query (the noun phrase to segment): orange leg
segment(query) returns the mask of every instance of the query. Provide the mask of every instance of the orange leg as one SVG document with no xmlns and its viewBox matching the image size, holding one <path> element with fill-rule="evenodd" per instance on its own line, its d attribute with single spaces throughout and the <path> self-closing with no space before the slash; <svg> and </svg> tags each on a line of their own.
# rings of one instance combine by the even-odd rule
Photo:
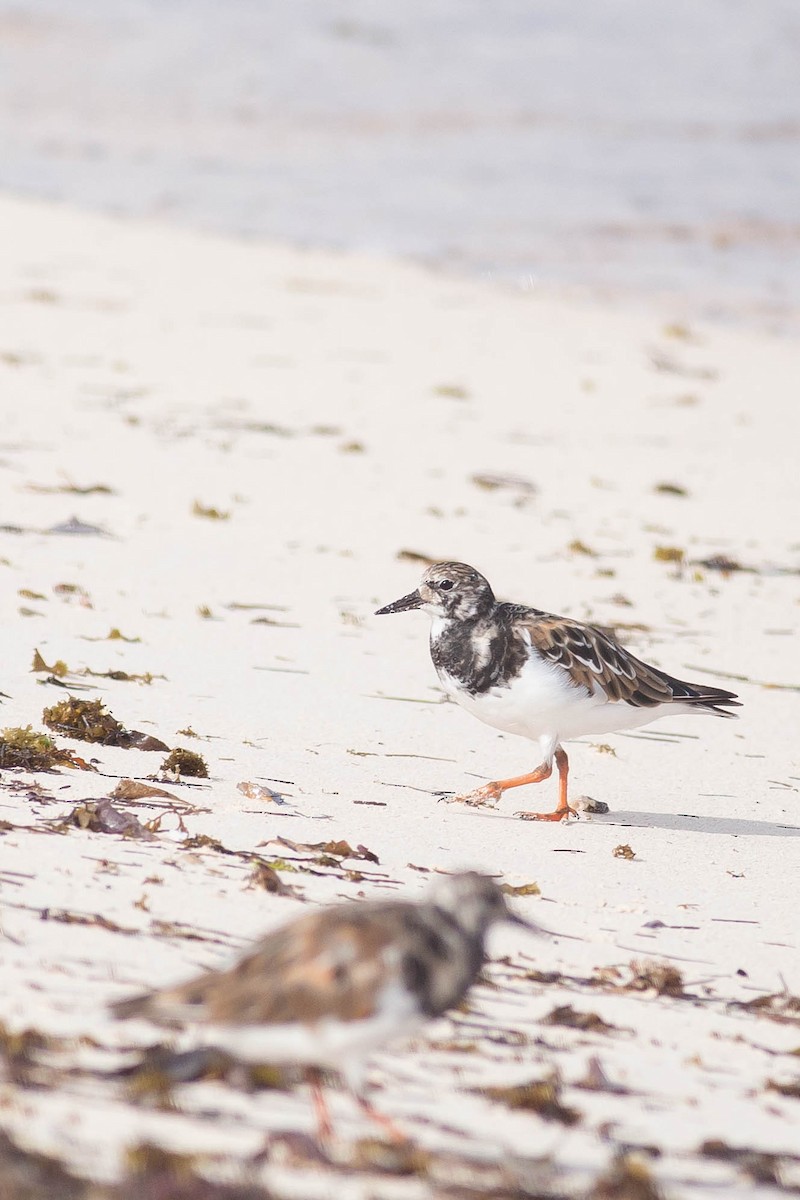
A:
<svg viewBox="0 0 800 1200">
<path fill-rule="evenodd" d="M 505 791 L 511 788 L 540 782 L 550 777 L 552 770 L 552 764 L 543 764 L 532 772 L 525 775 L 504 780 L 490 782 L 468 793 L 449 798 L 449 802 L 461 802 L 474 806 L 482 806 L 495 807 L 496 803 Z"/>
<path fill-rule="evenodd" d="M 567 753 L 559 746 L 555 752 L 555 760 L 559 776 L 559 801 L 556 809 L 546 813 L 521 811 L 514 814 L 524 820 L 560 821 L 571 816 L 577 816 L 577 811 L 568 805 L 568 773 L 569 767 Z M 512 786 L 519 782 L 534 782 L 526 779 L 518 781 L 511 781 Z M 547 774 L 551 774 L 549 768 Z"/>
<path fill-rule="evenodd" d="M 404 1145 L 408 1143 L 409 1139 L 393 1122 L 390 1118 L 376 1110 L 365 1097 L 357 1095 L 356 1099 L 361 1110 L 374 1122 L 381 1127 L 394 1145 Z"/>
<path fill-rule="evenodd" d="M 317 1132 L 318 1140 L 322 1143 L 328 1142 L 332 1135 L 332 1126 L 328 1109 L 322 1087 L 320 1072 L 316 1068 L 308 1067 L 306 1074 L 306 1078 L 311 1090 L 312 1099 L 317 1125 Z"/>
</svg>

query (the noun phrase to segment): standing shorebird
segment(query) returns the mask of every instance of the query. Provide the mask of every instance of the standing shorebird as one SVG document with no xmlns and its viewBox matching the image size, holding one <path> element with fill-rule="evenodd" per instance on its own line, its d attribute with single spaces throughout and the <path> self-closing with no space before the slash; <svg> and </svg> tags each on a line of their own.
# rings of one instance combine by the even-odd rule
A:
<svg viewBox="0 0 800 1200">
<path fill-rule="evenodd" d="M 320 1083 L 320 1068 L 332 1068 L 343 1075 L 363 1111 L 387 1130 L 394 1140 L 405 1140 L 389 1119 L 376 1111 L 363 1094 L 364 1072 L 370 1052 L 396 1038 L 406 1036 L 460 1002 L 485 962 L 485 937 L 494 923 L 507 920 L 538 933 L 544 932 L 508 907 L 504 892 L 492 879 L 473 871 L 439 878 L 425 901 L 389 900 L 341 903 L 313 911 L 267 935 L 227 970 L 211 970 L 184 983 L 118 1001 L 110 1009 L 119 1019 L 142 1018 L 163 1025 L 189 1026 L 191 1036 L 249 1062 L 307 1064 L 320 1138 L 328 1138 L 331 1127 Z"/>
<path fill-rule="evenodd" d="M 568 758 L 561 741 L 587 734 L 603 734 L 640 727 L 670 714 L 709 713 L 725 718 L 737 715 L 726 710 L 741 705 L 734 693 L 706 685 L 685 683 L 636 658 L 600 628 L 521 605 L 497 602 L 489 582 L 476 570 L 464 563 L 444 562 L 428 567 L 417 590 L 377 611 L 381 615 L 423 608 L 432 618 L 429 651 L 446 694 L 474 715 L 495 728 L 539 742 L 543 762 L 528 774 L 488 783 L 455 799 L 473 805 L 493 805 L 507 789 L 548 779 L 555 761 L 559 776 L 559 802 L 554 812 L 517 812 L 522 819 L 558 821 L 576 813 L 568 802 Z"/>
</svg>

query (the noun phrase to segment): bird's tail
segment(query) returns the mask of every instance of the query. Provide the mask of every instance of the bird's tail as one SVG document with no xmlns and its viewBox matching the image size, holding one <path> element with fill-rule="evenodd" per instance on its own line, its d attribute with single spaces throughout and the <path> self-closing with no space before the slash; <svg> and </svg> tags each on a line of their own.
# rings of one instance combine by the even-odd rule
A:
<svg viewBox="0 0 800 1200">
<path fill-rule="evenodd" d="M 676 701 L 680 701 L 700 711 L 712 713 L 718 716 L 726 718 L 735 718 L 739 715 L 728 710 L 743 705 L 736 694 L 730 691 L 706 685 L 688 683 L 681 681 L 673 680 L 673 696 Z"/>
</svg>

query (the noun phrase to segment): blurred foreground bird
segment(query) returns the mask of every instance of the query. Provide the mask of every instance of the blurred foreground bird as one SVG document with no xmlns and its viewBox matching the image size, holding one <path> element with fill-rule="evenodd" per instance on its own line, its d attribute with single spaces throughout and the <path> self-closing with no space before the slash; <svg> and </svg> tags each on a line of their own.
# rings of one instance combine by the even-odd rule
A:
<svg viewBox="0 0 800 1200">
<path fill-rule="evenodd" d="M 537 927 L 509 909 L 504 893 L 492 879 L 472 871 L 439 878 L 425 901 L 387 900 L 343 903 L 313 911 L 267 935 L 228 969 L 208 971 L 182 984 L 117 1001 L 110 1008 L 118 1019 L 142 1018 L 161 1024 L 186 1026 L 200 1042 L 218 1047 L 239 1059 L 258 1063 L 287 1062 L 307 1064 L 321 1139 L 330 1136 L 331 1126 L 320 1082 L 319 1068 L 332 1068 L 343 1075 L 363 1111 L 385 1128 L 394 1140 L 405 1140 L 389 1119 L 376 1112 L 363 1094 L 364 1072 L 370 1052 L 396 1038 L 406 1036 L 460 1002 L 484 964 L 486 933 L 495 922 L 509 921 L 540 933 Z"/>
</svg>

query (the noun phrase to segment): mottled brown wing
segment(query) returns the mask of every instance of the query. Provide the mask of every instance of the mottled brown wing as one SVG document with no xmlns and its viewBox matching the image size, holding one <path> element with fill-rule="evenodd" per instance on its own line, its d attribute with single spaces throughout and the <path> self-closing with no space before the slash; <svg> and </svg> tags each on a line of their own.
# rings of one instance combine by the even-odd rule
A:
<svg viewBox="0 0 800 1200">
<path fill-rule="evenodd" d="M 391 916 L 376 905 L 363 904 L 344 916 L 340 908 L 315 912 L 267 936 L 247 955 L 226 971 L 208 972 L 179 987 L 155 994 L 141 1015 L 168 1018 L 171 1009 L 180 1021 L 190 1020 L 194 1012 L 203 1021 L 233 1024 L 276 1024 L 300 1021 L 311 1022 L 328 1017 L 354 1021 L 370 1015 L 377 995 L 399 965 L 396 949 L 397 928 Z"/>
<path fill-rule="evenodd" d="M 562 667 L 575 685 L 591 692 L 600 687 L 611 702 L 622 702 L 638 707 L 651 707 L 690 697 L 688 687 L 638 659 L 627 651 L 609 635 L 598 628 L 560 617 L 543 614 L 524 622 L 534 648 L 546 658 Z"/>
</svg>

